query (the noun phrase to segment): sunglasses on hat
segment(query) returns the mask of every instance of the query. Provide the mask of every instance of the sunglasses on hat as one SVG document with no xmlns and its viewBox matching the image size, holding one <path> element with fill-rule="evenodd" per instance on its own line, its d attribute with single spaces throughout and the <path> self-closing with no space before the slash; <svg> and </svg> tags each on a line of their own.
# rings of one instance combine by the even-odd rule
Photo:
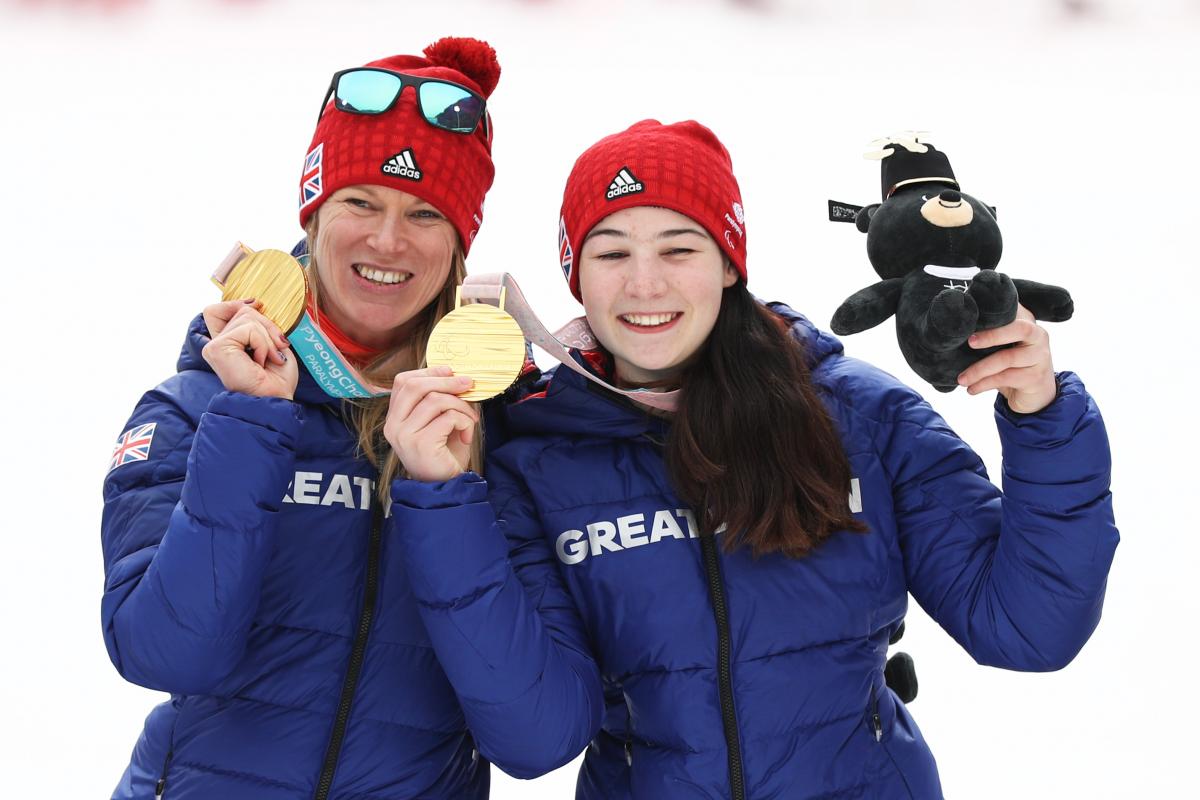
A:
<svg viewBox="0 0 1200 800">
<path fill-rule="evenodd" d="M 477 93 L 463 86 L 440 79 L 419 77 L 376 67 L 358 67 L 335 72 L 321 107 L 318 120 L 322 117 L 332 94 L 337 110 L 348 113 L 366 115 L 377 115 L 385 113 L 393 107 L 407 85 L 414 87 L 422 116 L 431 126 L 457 133 L 472 134 L 482 121 L 485 136 L 490 137 L 485 100 Z"/>
</svg>

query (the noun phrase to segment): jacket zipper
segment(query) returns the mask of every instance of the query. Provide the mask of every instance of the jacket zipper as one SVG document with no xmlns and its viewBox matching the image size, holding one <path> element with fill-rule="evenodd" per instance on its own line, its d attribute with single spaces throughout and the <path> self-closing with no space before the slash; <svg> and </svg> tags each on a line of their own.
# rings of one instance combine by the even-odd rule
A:
<svg viewBox="0 0 1200 800">
<path fill-rule="evenodd" d="M 731 648 L 731 637 L 724 590 L 719 568 L 716 539 L 712 534 L 702 533 L 699 537 L 718 634 L 718 681 L 724 734 L 727 746 L 728 764 L 733 800 L 746 800 L 743 771 L 738 729 L 732 689 Z"/>
<path fill-rule="evenodd" d="M 170 764 L 173 758 L 173 752 L 176 729 L 178 724 L 179 710 L 177 705 L 176 710 L 176 715 L 171 724 L 170 737 L 168 741 L 168 751 L 165 757 L 160 777 L 156 783 L 155 788 L 155 800 L 162 800 L 165 792 L 166 782 Z"/>
<path fill-rule="evenodd" d="M 628 767 L 632 767 L 632 749 L 633 741 L 631 712 L 627 701 L 626 703 L 626 721 L 624 747 L 625 759 Z"/>
<path fill-rule="evenodd" d="M 165 759 L 160 777 L 157 782 L 155 788 L 155 800 L 162 800 L 165 791 L 166 783 L 166 779 L 170 763 L 173 756 L 173 749 L 169 749 Z"/>
<path fill-rule="evenodd" d="M 368 557 L 363 605 L 353 643 L 349 665 L 344 680 L 334 726 L 326 753 L 314 800 L 328 800 L 346 730 L 357 683 L 362 669 L 367 641 L 372 623 L 377 592 L 382 532 L 382 503 L 375 497 L 371 532 L 368 547 Z"/>
<path fill-rule="evenodd" d="M 871 688 L 871 722 L 876 742 L 881 742 L 883 732 L 881 718 L 878 712 L 878 700 L 873 685 Z"/>
</svg>

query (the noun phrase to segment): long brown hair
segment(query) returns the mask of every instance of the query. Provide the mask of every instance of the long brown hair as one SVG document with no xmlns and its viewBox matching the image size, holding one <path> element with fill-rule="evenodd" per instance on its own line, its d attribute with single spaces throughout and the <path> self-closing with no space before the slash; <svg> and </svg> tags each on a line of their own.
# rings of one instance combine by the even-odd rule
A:
<svg viewBox="0 0 1200 800">
<path fill-rule="evenodd" d="M 725 526 L 725 549 L 749 546 L 755 556 L 776 552 L 799 559 L 840 528 L 863 533 L 867 528 L 849 510 L 850 466 L 838 434 L 810 376 L 803 347 L 790 335 L 780 317 L 755 300 L 741 280 L 724 291 L 717 321 L 705 345 L 681 375 L 680 401 L 666 446 L 666 463 L 675 490 L 699 513 L 702 531 L 714 532 Z"/>
<path fill-rule="evenodd" d="M 435 325 L 455 307 L 457 287 L 461 285 L 466 275 L 465 259 L 460 245 L 456 245 L 445 285 L 434 299 L 419 314 L 419 318 L 411 333 L 402 344 L 379 355 L 361 369 L 364 378 L 377 385 L 390 386 L 398 373 L 424 367 L 428 339 Z M 358 452 L 376 468 L 379 474 L 376 489 L 377 498 L 386 506 L 390 498 L 390 486 L 393 480 L 405 474 L 403 465 L 383 435 L 390 400 L 390 396 L 344 401 L 358 438 Z M 314 249 L 318 226 L 318 215 L 313 215 L 306 229 L 307 240 L 309 287 L 315 304 L 320 305 L 321 290 Z M 476 425 L 467 469 L 482 472 L 482 425 Z"/>
</svg>

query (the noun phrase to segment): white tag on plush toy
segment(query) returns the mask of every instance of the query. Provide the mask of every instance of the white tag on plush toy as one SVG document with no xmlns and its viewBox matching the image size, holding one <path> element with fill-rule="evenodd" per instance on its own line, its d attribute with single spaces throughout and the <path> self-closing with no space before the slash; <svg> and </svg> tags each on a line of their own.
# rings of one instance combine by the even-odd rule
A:
<svg viewBox="0 0 1200 800">
<path fill-rule="evenodd" d="M 977 267 L 951 267 L 936 265 L 925 265 L 924 272 L 932 276 L 949 279 L 971 281 L 981 270 Z"/>
</svg>

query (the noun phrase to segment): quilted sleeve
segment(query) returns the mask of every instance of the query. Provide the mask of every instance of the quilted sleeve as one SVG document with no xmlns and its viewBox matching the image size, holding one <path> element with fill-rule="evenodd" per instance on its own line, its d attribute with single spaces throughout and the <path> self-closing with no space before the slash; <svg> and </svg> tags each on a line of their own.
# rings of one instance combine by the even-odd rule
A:
<svg viewBox="0 0 1200 800">
<path fill-rule="evenodd" d="M 893 481 L 895 513 L 909 591 L 926 611 L 981 664 L 1026 671 L 1060 670 L 1075 657 L 1099 622 L 1110 564 L 1118 541 L 1110 491 L 1110 453 L 1104 424 L 1095 404 L 1075 374 L 1060 373 L 1058 398 L 1037 414 L 1019 415 L 1009 411 L 1003 398 L 998 398 L 996 413 L 1003 453 L 1003 493 L 989 480 L 978 457 L 919 396 L 909 390 L 894 400 L 901 408 L 893 422 L 881 425 L 881 453 Z"/>
<path fill-rule="evenodd" d="M 111 659 L 123 677 L 136 684 L 173 693 L 206 693 L 227 676 L 242 656 L 259 595 L 261 579 L 273 549 L 276 519 L 293 470 L 295 445 L 302 422 L 302 408 L 290 401 L 223 392 L 214 396 L 197 422 L 164 391 L 153 391 L 142 398 L 128 424 L 130 430 L 154 424 L 148 457 L 112 466 L 105 481 L 102 529 L 105 584 L 101 608 L 104 638 Z"/>
<path fill-rule="evenodd" d="M 520 482 L 501 467 L 489 464 L 488 482 L 471 472 L 439 485 L 399 480 L 393 486 L 393 524 L 421 615 L 438 656 L 457 693 L 480 752 L 506 772 L 518 778 L 532 778 L 555 769 L 580 754 L 599 729 L 604 705 L 599 675 L 580 617 L 561 579 L 556 562 Z"/>
</svg>

